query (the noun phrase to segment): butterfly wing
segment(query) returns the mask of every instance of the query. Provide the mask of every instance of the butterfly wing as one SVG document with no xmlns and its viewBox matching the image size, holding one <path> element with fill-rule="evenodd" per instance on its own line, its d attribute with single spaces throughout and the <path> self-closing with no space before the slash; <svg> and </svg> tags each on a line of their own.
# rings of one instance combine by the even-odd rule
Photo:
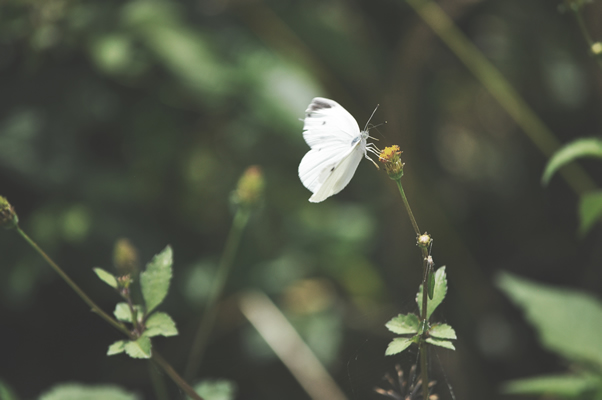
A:
<svg viewBox="0 0 602 400">
<path fill-rule="evenodd" d="M 341 106 L 335 101 L 323 98 L 314 98 L 307 109 L 303 134 L 306 141 L 311 149 L 304 157 L 299 166 L 299 175 L 304 186 L 314 193 L 310 201 L 319 202 L 341 191 L 351 180 L 365 151 L 365 139 L 362 139 L 359 127 L 355 119 Z"/>
</svg>

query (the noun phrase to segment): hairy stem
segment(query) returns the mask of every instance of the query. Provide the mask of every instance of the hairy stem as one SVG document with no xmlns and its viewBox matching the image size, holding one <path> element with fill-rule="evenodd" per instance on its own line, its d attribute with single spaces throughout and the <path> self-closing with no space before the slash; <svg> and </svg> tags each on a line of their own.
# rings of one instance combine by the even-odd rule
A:
<svg viewBox="0 0 602 400">
<path fill-rule="evenodd" d="M 248 209 L 241 207 L 236 213 L 226 243 L 223 254 L 217 269 L 216 275 L 209 298 L 194 339 L 185 373 L 186 379 L 190 380 L 195 376 L 202 361 L 207 342 L 217 316 L 217 303 L 223 291 L 237 251 L 243 231 L 248 221 L 250 215 Z"/>
<path fill-rule="evenodd" d="M 172 367 L 157 351 L 153 350 L 152 353 L 152 360 L 165 371 L 165 372 L 182 390 L 192 398 L 196 400 L 205 400 L 195 392 L 195 391 Z"/>
</svg>

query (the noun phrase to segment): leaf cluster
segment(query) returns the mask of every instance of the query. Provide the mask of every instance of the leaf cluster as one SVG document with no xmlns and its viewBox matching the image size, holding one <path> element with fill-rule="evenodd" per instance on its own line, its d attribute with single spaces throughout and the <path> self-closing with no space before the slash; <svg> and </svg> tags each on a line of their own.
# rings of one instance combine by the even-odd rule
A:
<svg viewBox="0 0 602 400">
<path fill-rule="evenodd" d="M 447 291 L 447 283 L 445 271 L 445 267 L 441 267 L 434 273 L 434 283 L 429 285 L 432 289 L 432 295 L 427 298 L 426 320 L 421 321 L 420 317 L 414 313 L 400 314 L 386 323 L 386 326 L 391 332 L 406 336 L 393 339 L 389 344 L 384 355 L 395 355 L 407 349 L 412 343 L 419 344 L 423 341 L 430 344 L 454 350 L 456 349 L 451 341 L 457 339 L 456 333 L 450 325 L 437 323 L 432 325 L 428 322 L 432 314 L 445 298 Z M 415 298 L 422 316 L 422 310 L 423 286 L 421 285 Z"/>
</svg>

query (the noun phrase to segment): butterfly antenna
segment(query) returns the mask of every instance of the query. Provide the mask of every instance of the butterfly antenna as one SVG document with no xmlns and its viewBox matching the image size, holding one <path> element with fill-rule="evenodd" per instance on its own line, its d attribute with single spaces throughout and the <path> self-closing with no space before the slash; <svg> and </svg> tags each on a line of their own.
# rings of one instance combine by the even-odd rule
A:
<svg viewBox="0 0 602 400">
<path fill-rule="evenodd" d="M 365 126 L 364 131 L 367 131 L 369 123 L 370 123 L 370 121 L 374 115 L 379 106 L 379 104 L 377 104 L 376 108 L 375 108 L 367 122 Z"/>
</svg>

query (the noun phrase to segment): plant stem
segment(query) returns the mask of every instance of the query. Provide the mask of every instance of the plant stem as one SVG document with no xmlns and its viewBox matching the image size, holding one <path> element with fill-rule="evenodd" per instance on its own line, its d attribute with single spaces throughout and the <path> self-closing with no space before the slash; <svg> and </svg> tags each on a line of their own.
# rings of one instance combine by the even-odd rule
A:
<svg viewBox="0 0 602 400">
<path fill-rule="evenodd" d="M 157 351 L 153 350 L 152 353 L 152 360 L 163 369 L 178 386 L 191 397 L 196 400 L 205 400 L 195 392 L 195 391 L 172 367 Z"/>
<path fill-rule="evenodd" d="M 71 279 L 41 248 L 17 225 L 16 230 L 44 259 L 82 299 L 85 302 L 92 308 L 92 311 L 98 314 L 102 318 L 117 329 L 131 338 L 131 334 L 127 328 L 107 314 L 87 296 L 83 290 L 74 282 Z"/>
<path fill-rule="evenodd" d="M 426 0 L 405 0 L 423 20 L 455 54 L 483 85 L 522 129 L 544 156 L 550 158 L 560 147 L 560 143 L 549 129 L 533 111 L 499 71 L 457 27 L 444 11 L 434 1 Z M 569 186 L 579 195 L 596 188 L 596 184 L 588 174 L 577 164 L 569 164 L 559 171 Z"/>
<path fill-rule="evenodd" d="M 428 253 L 425 247 L 420 247 L 422 252 L 423 262 L 422 302 L 421 320 L 427 324 L 428 290 L 429 273 L 427 260 Z M 419 345 L 421 378 L 422 381 L 423 399 L 428 400 L 428 382 L 429 382 L 427 365 L 428 347 L 426 342 L 422 340 Z M 421 235 L 420 231 L 404 191 L 401 182 L 401 178 L 395 180 L 399 189 L 403 202 L 417 236 Z"/>
<path fill-rule="evenodd" d="M 18 226 L 15 227 L 17 231 L 42 257 L 80 297 L 87 304 L 92 308 L 92 310 L 106 321 L 131 339 L 136 339 L 132 333 L 124 326 L 107 314 L 92 300 L 88 296 L 32 239 Z M 179 387 L 195 400 L 204 400 L 188 384 L 188 383 L 181 378 L 173 368 L 157 351 L 152 350 L 152 358 L 174 381 Z"/>
<path fill-rule="evenodd" d="M 226 243 L 222 257 L 218 266 L 214 283 L 198 328 L 194 339 L 185 373 L 186 379 L 191 380 L 196 374 L 201 363 L 210 333 L 217 317 L 217 304 L 225 286 L 226 281 L 232 266 L 240 241 L 242 233 L 248 221 L 250 213 L 246 207 L 240 207 L 236 213 Z"/>
<path fill-rule="evenodd" d="M 577 21 L 578 25 L 585 40 L 588 45 L 588 49 L 591 54 L 592 48 L 595 43 L 588 32 L 587 27 L 584 20 L 579 7 L 573 7 L 570 0 L 565 0 L 566 5 L 573 13 Z M 602 66 L 602 59 L 598 54 L 594 54 L 596 60 L 601 68 Z"/>
</svg>

